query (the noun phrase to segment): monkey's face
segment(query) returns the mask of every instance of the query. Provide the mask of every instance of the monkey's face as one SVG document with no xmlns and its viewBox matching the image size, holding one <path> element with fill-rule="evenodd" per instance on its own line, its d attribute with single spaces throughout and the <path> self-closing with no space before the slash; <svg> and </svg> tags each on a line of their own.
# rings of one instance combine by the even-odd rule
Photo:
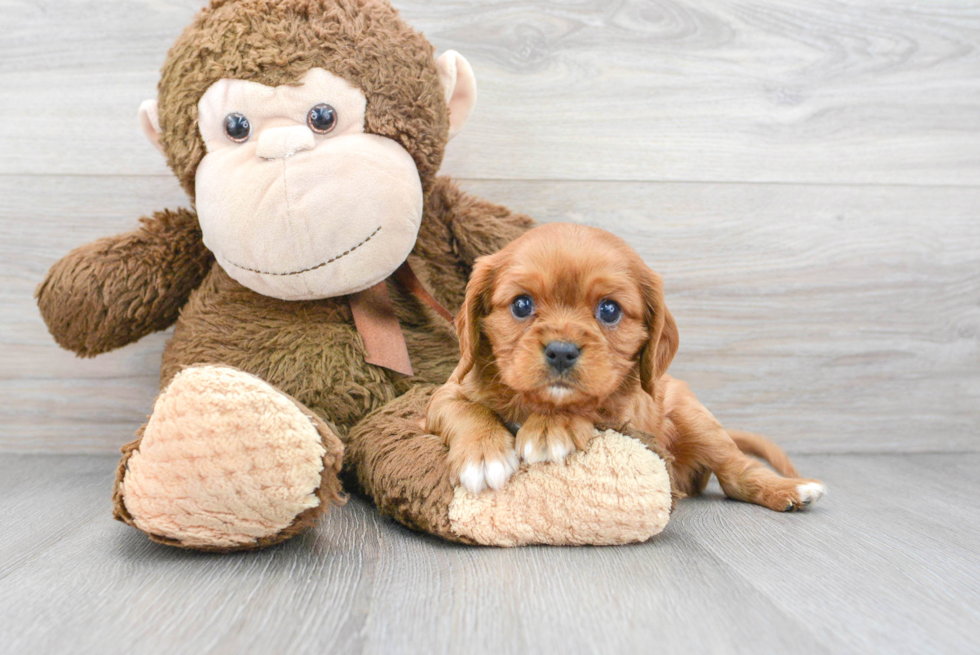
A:
<svg viewBox="0 0 980 655">
<path fill-rule="evenodd" d="M 466 59 L 451 49 L 434 58 L 434 48 L 423 36 L 404 23 L 389 2 L 373 0 L 212 0 L 174 43 L 162 68 L 157 98 L 142 102 L 139 121 L 147 137 L 165 156 L 185 191 L 194 199 L 205 243 L 213 252 L 219 265 L 238 281 L 259 293 L 288 300 L 318 299 L 357 292 L 385 279 L 401 265 L 414 247 L 421 222 L 424 192 L 432 188 L 448 140 L 461 130 L 476 103 L 476 80 Z"/>
<path fill-rule="evenodd" d="M 196 172 L 196 207 L 205 243 L 223 269 L 235 280 L 260 294 L 288 300 L 302 300 L 332 297 L 360 291 L 385 279 L 407 258 L 415 243 L 422 216 L 423 193 L 418 171 L 410 154 L 396 141 L 365 132 L 366 97 L 361 90 L 322 68 L 312 68 L 297 84 L 272 87 L 244 80 L 223 79 L 211 85 L 198 102 L 198 126 L 207 151 Z"/>
</svg>

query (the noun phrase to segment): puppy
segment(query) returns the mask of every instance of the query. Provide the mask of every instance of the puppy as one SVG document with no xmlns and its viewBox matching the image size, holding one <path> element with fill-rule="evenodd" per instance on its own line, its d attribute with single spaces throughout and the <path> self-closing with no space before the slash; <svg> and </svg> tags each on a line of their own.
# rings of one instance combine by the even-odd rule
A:
<svg viewBox="0 0 980 655">
<path fill-rule="evenodd" d="M 534 228 L 496 254 L 477 260 L 456 325 L 462 359 L 447 383 L 433 397 L 427 411 L 427 429 L 446 440 L 451 478 L 473 493 L 502 487 L 520 463 L 561 462 L 571 453 L 587 446 L 596 424 L 648 433 L 666 453 L 672 482 L 680 496 L 701 493 L 713 472 L 729 497 L 781 511 L 800 509 L 819 499 L 826 489 L 819 481 L 800 478 L 782 449 L 756 434 L 725 430 L 684 384 L 665 374 L 678 348 L 678 329 L 664 302 L 661 280 L 623 240 L 601 229 L 569 224 L 549 224 Z M 747 455 L 765 458 L 777 473 Z"/>
</svg>

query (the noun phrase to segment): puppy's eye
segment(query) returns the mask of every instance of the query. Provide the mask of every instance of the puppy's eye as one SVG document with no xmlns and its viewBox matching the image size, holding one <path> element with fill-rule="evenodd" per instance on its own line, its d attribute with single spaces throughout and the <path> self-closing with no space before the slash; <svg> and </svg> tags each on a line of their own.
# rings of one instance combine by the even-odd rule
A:
<svg viewBox="0 0 980 655">
<path fill-rule="evenodd" d="M 514 299 L 511 304 L 511 311 L 514 317 L 518 319 L 523 319 L 529 317 L 534 311 L 534 304 L 532 298 L 527 295 L 521 295 Z"/>
<path fill-rule="evenodd" d="M 337 125 L 337 112 L 331 105 L 324 103 L 320 103 L 311 108 L 307 117 L 307 123 L 311 130 L 318 134 L 325 134 L 331 131 Z"/>
<path fill-rule="evenodd" d="M 247 117 L 240 113 L 235 112 L 227 115 L 224 121 L 224 128 L 226 136 L 232 141 L 238 143 L 242 143 L 248 140 L 251 130 L 251 124 Z"/>
<path fill-rule="evenodd" d="M 622 311 L 620 306 L 614 301 L 610 299 L 603 299 L 598 305 L 596 311 L 596 317 L 602 323 L 610 326 L 615 325 L 622 319 Z"/>
</svg>

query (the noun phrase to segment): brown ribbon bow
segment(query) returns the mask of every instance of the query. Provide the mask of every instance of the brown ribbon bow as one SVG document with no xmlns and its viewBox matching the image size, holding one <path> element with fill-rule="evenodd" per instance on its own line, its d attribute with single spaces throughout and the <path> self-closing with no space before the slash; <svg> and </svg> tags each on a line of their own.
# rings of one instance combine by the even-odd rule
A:
<svg viewBox="0 0 980 655">
<path fill-rule="evenodd" d="M 414 374 L 404 336 L 389 295 L 386 280 L 367 289 L 349 296 L 349 301 L 356 329 L 363 340 L 367 354 L 365 359 L 367 363 L 386 368 L 410 376 Z M 447 310 L 427 291 L 406 260 L 391 277 L 449 322 L 453 323 L 453 315 Z"/>
</svg>

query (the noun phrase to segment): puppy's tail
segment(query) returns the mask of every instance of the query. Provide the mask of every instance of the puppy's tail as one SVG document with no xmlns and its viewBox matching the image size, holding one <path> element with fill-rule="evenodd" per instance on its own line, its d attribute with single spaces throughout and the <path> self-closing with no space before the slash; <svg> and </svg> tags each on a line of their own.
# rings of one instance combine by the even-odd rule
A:
<svg viewBox="0 0 980 655">
<path fill-rule="evenodd" d="M 765 460 L 778 472 L 785 477 L 799 477 L 797 470 L 785 452 L 777 445 L 761 435 L 737 430 L 727 430 L 728 434 L 743 453 Z"/>
</svg>

